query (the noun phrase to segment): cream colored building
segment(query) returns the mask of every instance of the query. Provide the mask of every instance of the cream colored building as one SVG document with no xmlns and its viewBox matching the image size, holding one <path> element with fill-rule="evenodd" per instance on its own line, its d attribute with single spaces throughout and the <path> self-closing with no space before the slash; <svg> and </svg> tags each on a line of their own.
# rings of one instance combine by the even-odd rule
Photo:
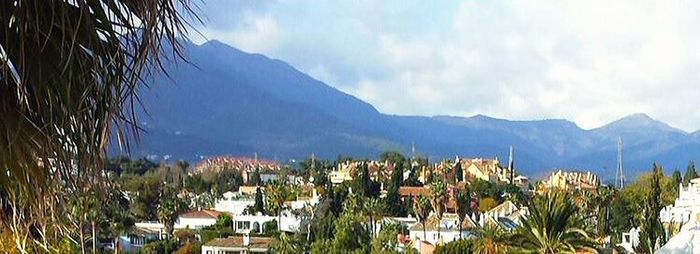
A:
<svg viewBox="0 0 700 254">
<path fill-rule="evenodd" d="M 599 177 L 589 171 L 584 172 L 576 171 L 569 171 L 559 170 L 552 173 L 549 178 L 545 180 L 542 184 L 542 188 L 545 190 L 555 188 L 568 191 L 579 190 L 595 191 L 600 185 Z"/>
<path fill-rule="evenodd" d="M 461 159 L 460 161 L 463 171 L 464 179 L 480 179 L 485 181 L 494 182 L 509 182 L 510 178 L 510 169 L 502 167 L 499 162 L 498 158 L 492 159 L 475 158 L 473 159 Z"/>
<path fill-rule="evenodd" d="M 353 175 L 357 168 L 364 162 L 354 161 L 346 161 L 338 164 L 336 170 L 329 173 L 329 178 L 332 184 L 340 184 L 345 181 L 349 181 L 353 180 Z"/>
</svg>

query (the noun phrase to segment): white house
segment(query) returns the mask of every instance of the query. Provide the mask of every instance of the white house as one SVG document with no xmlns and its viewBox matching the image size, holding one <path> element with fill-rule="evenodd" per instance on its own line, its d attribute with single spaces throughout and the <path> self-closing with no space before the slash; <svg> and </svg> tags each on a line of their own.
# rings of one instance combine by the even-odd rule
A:
<svg viewBox="0 0 700 254">
<path fill-rule="evenodd" d="M 234 230 L 237 233 L 244 233 L 248 232 L 257 233 L 264 233 L 264 227 L 263 227 L 265 223 L 278 220 L 277 216 L 264 215 L 260 214 L 254 215 L 238 215 L 233 218 Z M 281 222 L 279 224 L 281 231 L 290 232 L 296 232 L 300 230 L 302 223 L 301 219 L 293 215 L 289 212 L 285 210 L 280 218 Z"/>
<path fill-rule="evenodd" d="M 673 205 L 670 205 L 662 209 L 660 213 L 660 219 L 662 223 L 673 223 L 684 224 L 689 222 L 693 213 L 700 213 L 700 178 L 691 179 L 687 187 L 680 183 L 679 190 L 679 194 Z"/>
<path fill-rule="evenodd" d="M 468 215 L 462 223 L 462 231 L 460 235 L 458 219 L 456 214 L 444 214 L 442 219 L 439 224 L 436 214 L 431 214 L 425 224 L 425 231 L 422 223 L 417 222 L 413 226 L 409 227 L 409 238 L 413 241 L 425 241 L 433 245 L 440 243 L 446 243 L 463 238 L 469 238 L 474 235 L 473 230 L 479 227 Z M 438 235 L 438 225 L 440 229 L 439 238 Z"/>
<path fill-rule="evenodd" d="M 255 204 L 254 197 L 250 197 L 233 192 L 230 191 L 223 194 L 221 199 L 217 201 L 213 209 L 220 212 L 226 212 L 235 215 L 239 215 L 243 214 L 246 208 Z"/>
<path fill-rule="evenodd" d="M 219 215 L 224 214 L 221 212 L 210 210 L 200 210 L 198 211 L 192 211 L 180 214 L 177 220 L 174 225 L 174 229 L 182 229 L 186 228 L 193 229 L 199 229 L 216 224 Z"/>
</svg>

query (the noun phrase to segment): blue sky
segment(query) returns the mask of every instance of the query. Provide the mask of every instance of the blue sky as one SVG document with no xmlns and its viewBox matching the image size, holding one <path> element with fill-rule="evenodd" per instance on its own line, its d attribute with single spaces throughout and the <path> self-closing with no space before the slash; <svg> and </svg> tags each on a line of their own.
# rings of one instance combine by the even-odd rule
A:
<svg viewBox="0 0 700 254">
<path fill-rule="evenodd" d="M 205 38 L 192 38 L 200 43 L 207 39 L 215 39 L 249 52 L 261 53 L 287 62 L 315 78 L 372 104 L 384 113 L 418 115 L 448 115 L 470 116 L 476 114 L 519 120 L 566 118 L 585 128 L 593 128 L 632 113 L 642 112 L 686 131 L 700 129 L 700 32 L 700 3 L 693 1 L 375 1 L 310 1 L 292 0 L 266 1 L 210 0 L 200 6 L 206 23 L 198 28 Z"/>
</svg>

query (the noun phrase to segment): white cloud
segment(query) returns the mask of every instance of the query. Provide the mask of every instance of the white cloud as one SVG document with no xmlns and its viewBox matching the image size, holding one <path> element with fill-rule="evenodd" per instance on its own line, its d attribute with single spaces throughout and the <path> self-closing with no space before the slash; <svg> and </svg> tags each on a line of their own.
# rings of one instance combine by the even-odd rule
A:
<svg viewBox="0 0 700 254">
<path fill-rule="evenodd" d="M 204 27 L 199 29 L 204 38 L 198 37 L 194 41 L 202 42 L 207 39 L 216 39 L 231 45 L 233 45 L 242 50 L 252 52 L 271 52 L 277 49 L 283 41 L 284 32 L 273 16 L 251 12 L 246 12 L 243 16 L 242 24 L 233 30 L 226 30 Z"/>
<path fill-rule="evenodd" d="M 689 131 L 700 128 L 700 50 L 700 36 L 695 29 L 700 22 L 700 3 L 689 1 L 552 1 L 547 3 L 526 1 L 472 1 L 460 3 L 456 6 L 427 7 L 419 2 L 401 1 L 401 8 L 395 8 L 396 2 L 361 2 L 354 4 L 331 2 L 281 1 L 265 8 L 264 12 L 246 15 L 242 26 L 224 31 L 206 31 L 210 38 L 220 39 L 245 50 L 263 53 L 286 61 L 317 78 L 371 103 L 384 113 L 429 115 L 444 114 L 468 115 L 482 114 L 513 119 L 567 118 L 586 128 L 593 128 L 631 113 L 644 112 L 658 119 Z"/>
</svg>

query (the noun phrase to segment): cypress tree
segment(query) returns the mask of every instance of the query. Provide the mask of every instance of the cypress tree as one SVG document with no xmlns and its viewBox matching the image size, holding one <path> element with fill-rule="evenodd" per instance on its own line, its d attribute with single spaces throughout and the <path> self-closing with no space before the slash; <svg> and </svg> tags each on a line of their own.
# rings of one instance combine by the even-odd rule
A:
<svg viewBox="0 0 700 254">
<path fill-rule="evenodd" d="M 691 180 L 698 177 L 698 175 L 695 168 L 695 164 L 694 161 L 690 161 L 686 172 L 684 177 L 683 178 L 683 182 L 684 184 L 688 184 L 690 181 Z"/>
<path fill-rule="evenodd" d="M 256 190 L 255 198 L 254 209 L 255 212 L 259 212 L 263 214 L 265 214 L 264 207 L 263 199 L 263 195 L 260 187 L 259 186 Z"/>
</svg>

